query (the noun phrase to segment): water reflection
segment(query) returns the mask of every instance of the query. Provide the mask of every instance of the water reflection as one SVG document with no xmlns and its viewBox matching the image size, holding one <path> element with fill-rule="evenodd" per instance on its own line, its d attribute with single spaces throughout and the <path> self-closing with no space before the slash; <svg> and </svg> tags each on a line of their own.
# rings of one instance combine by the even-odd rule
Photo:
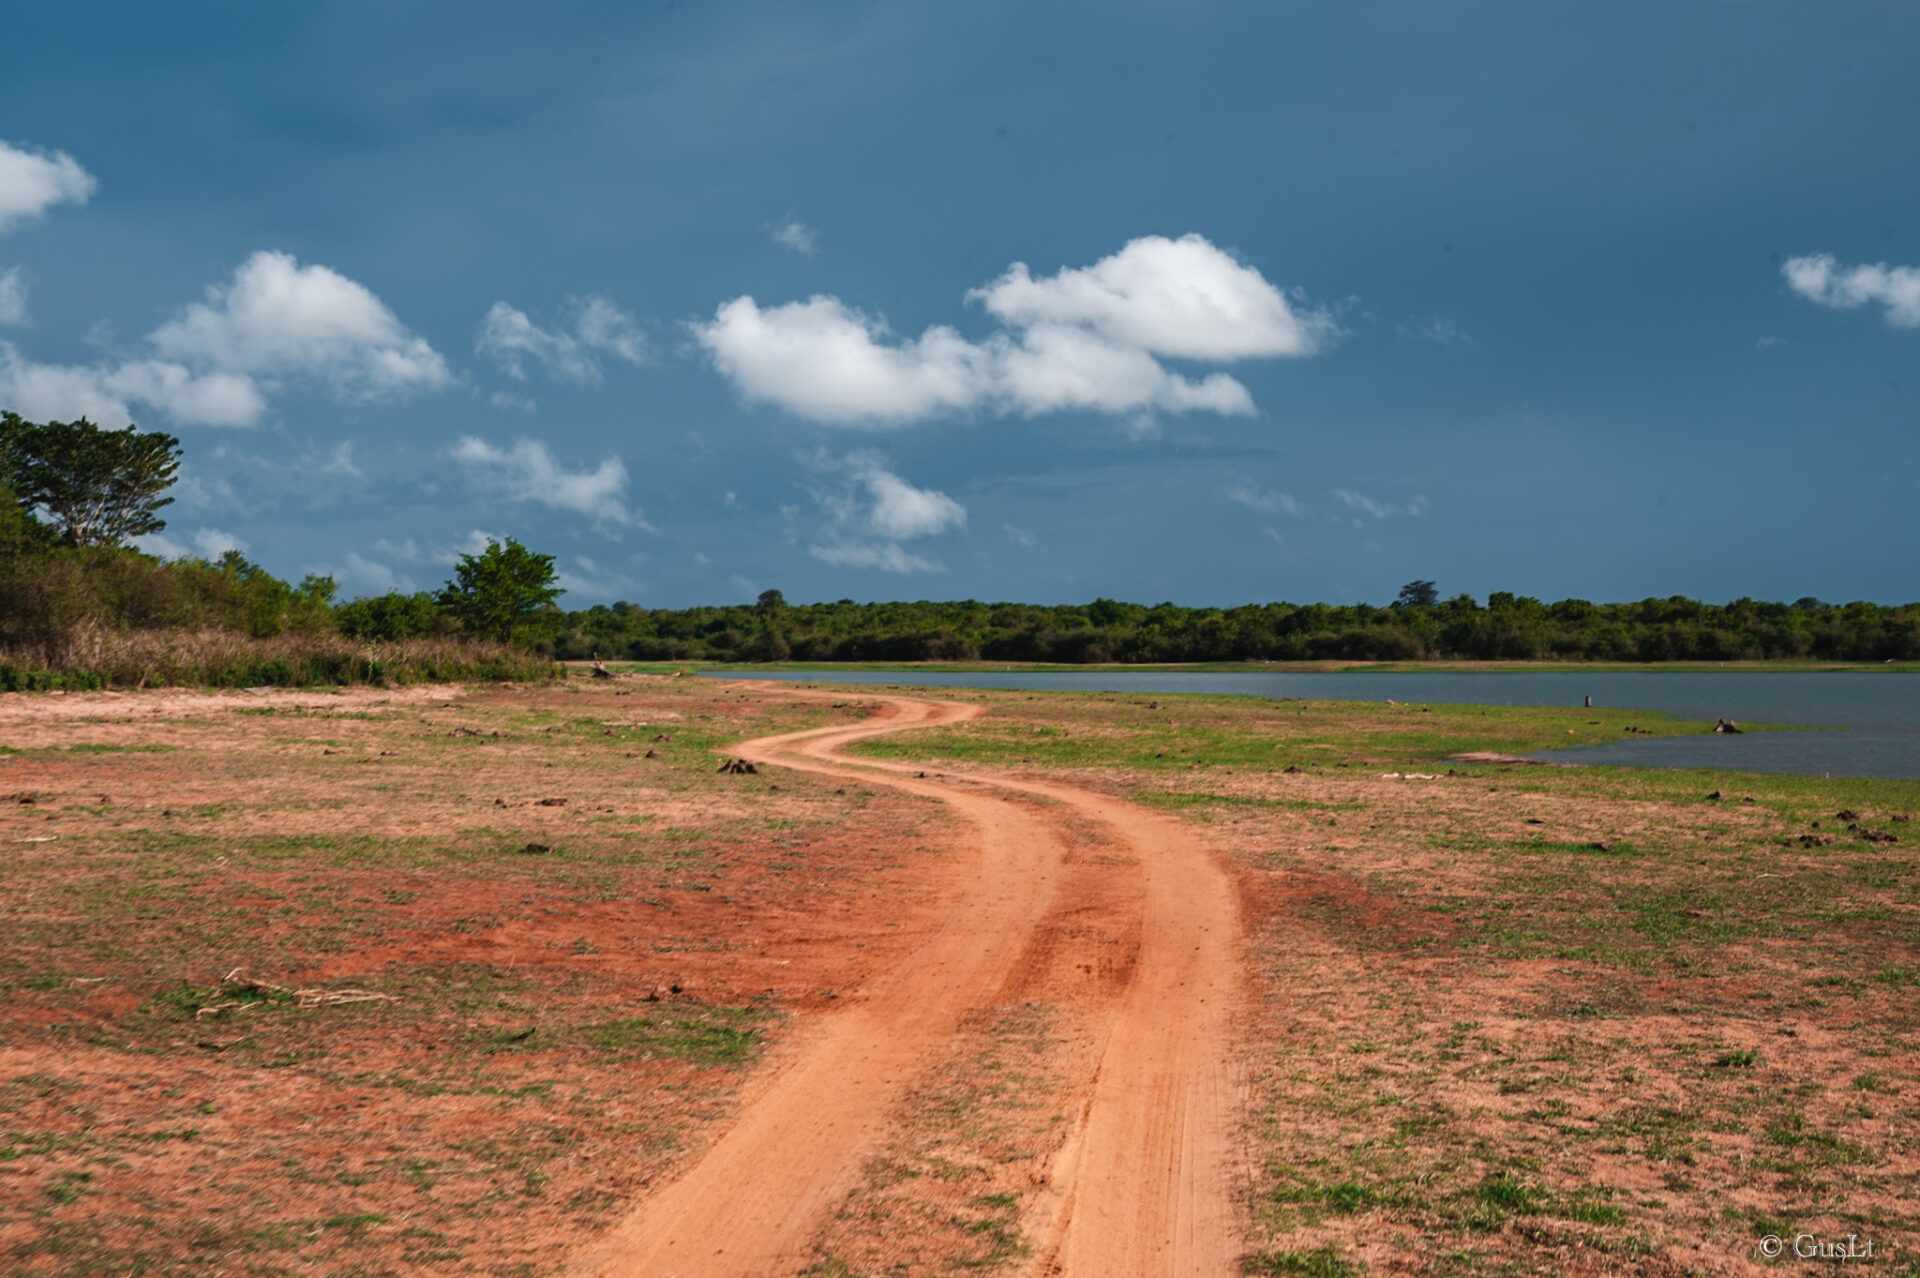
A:
<svg viewBox="0 0 1920 1278">
<path fill-rule="evenodd" d="M 1536 757 L 1568 762 L 1726 768 L 1821 775 L 1920 778 L 1920 677 L 1893 673 L 1849 672 L 1590 672 L 1225 673 L 1100 671 L 1039 673 L 860 671 L 803 672 L 714 671 L 720 677 L 938 687 L 1251 695 L 1261 697 L 1529 706 L 1580 706 L 1590 695 L 1595 706 L 1655 711 L 1710 724 L 1717 719 L 1816 726 L 1832 730 L 1629 740 L 1591 748 L 1544 752 Z"/>
</svg>

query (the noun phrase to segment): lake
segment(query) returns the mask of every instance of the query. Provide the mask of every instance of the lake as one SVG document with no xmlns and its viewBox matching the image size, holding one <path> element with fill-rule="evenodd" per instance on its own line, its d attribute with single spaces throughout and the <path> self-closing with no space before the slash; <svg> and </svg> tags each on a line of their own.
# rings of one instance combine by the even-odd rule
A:
<svg viewBox="0 0 1920 1278">
<path fill-rule="evenodd" d="M 1920 675 L 1867 672 L 1429 672 L 1333 673 L 1236 672 L 1232 673 L 1102 671 L 1029 673 L 880 671 L 713 671 L 717 677 L 807 682 L 1094 692 L 1230 694 L 1282 698 L 1526 706 L 1580 706 L 1589 694 L 1595 706 L 1665 712 L 1680 719 L 1808 725 L 1829 730 L 1626 740 L 1599 747 L 1543 752 L 1533 757 L 1562 762 L 1741 769 L 1846 776 L 1920 778 Z"/>
</svg>

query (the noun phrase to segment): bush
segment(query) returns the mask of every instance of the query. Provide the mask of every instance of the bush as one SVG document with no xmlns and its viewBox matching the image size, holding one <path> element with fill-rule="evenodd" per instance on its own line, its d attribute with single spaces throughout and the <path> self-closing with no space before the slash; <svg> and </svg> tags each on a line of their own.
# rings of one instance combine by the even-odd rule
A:
<svg viewBox="0 0 1920 1278">
<path fill-rule="evenodd" d="M 0 648 L 0 691 L 188 686 L 232 687 L 373 684 L 378 685 L 506 679 L 532 681 L 559 677 L 563 670 L 550 662 L 505 646 L 448 638 L 419 638 L 378 644 L 358 643 L 336 635 L 285 635 L 266 639 L 224 631 L 132 631 L 81 623 L 59 638 Z"/>
</svg>

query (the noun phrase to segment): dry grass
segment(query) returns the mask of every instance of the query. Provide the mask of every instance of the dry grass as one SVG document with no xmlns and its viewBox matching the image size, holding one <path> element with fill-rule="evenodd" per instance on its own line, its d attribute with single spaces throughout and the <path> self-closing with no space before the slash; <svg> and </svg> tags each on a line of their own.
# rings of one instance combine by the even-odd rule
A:
<svg viewBox="0 0 1920 1278">
<path fill-rule="evenodd" d="M 351 685 L 498 679 L 535 680 L 556 676 L 552 663 L 503 646 L 451 638 L 423 638 L 374 643 L 332 635 L 287 634 L 260 639 L 228 630 L 126 630 L 87 621 L 67 627 L 54 636 L 0 648 L 0 690 L 135 689 L 165 686 L 212 687 Z"/>
<path fill-rule="evenodd" d="M 1251 1273 L 1760 1273 L 1764 1235 L 1873 1240 L 1878 1272 L 1920 1273 L 1920 1072 L 1912 1046 L 1920 1015 L 1920 838 L 1903 818 L 1920 808 L 1920 784 L 1681 771 L 1460 766 L 1445 756 L 1496 739 L 1509 751 L 1620 728 L 1593 713 L 1167 697 L 987 694 L 994 711 L 985 721 L 872 746 L 963 767 L 1032 764 L 1180 814 L 1239 867 L 1263 1002 L 1249 1014 Z"/>
<path fill-rule="evenodd" d="M 789 1016 L 889 960 L 900 933 L 862 904 L 877 892 L 892 898 L 888 919 L 914 919 L 917 870 L 940 851 L 941 818 L 919 803 L 792 778 L 718 776 L 712 749 L 739 736 L 853 715 L 738 694 L 705 681 L 624 679 L 521 689 L 223 695 L 166 692 L 0 697 L 0 1182 L 0 1268 L 9 1273 L 544 1272 L 634 1202 L 650 1179 L 694 1153 Z"/>
<path fill-rule="evenodd" d="M 35 795 L 0 807 L 0 1266 L 21 1272 L 543 1272 L 701 1143 L 787 1016 L 888 965 L 925 900 L 915 873 L 955 832 L 937 806 L 792 775 L 718 776 L 711 750 L 726 741 L 848 714 L 699 682 L 638 679 L 534 689 L 0 698 L 0 795 Z M 1920 785 L 1657 771 L 1502 769 L 1433 763 L 1452 744 L 1564 739 L 1566 717 L 1505 711 L 1455 730 L 1419 708 L 988 694 L 990 720 L 920 744 L 961 769 L 1026 759 L 1179 814 L 1238 867 L 1261 1000 L 1247 1015 L 1249 1273 L 1761 1273 L 1756 1242 L 1769 1231 L 1874 1241 L 1879 1272 L 1912 1273 L 1920 1232 L 1920 1072 L 1912 1047 L 1920 986 L 1920 853 L 1900 816 L 1920 809 Z M 906 1107 L 890 1144 L 820 1239 L 816 1274 L 924 1273 L 1019 1264 L 1020 1177 L 1054 1130 L 1053 1078 L 1083 1045 L 1072 1009 L 1030 999 L 970 1026 Z M 290 990 L 372 989 L 396 1001 L 300 1008 L 297 998 L 216 996 L 232 968 Z"/>
</svg>

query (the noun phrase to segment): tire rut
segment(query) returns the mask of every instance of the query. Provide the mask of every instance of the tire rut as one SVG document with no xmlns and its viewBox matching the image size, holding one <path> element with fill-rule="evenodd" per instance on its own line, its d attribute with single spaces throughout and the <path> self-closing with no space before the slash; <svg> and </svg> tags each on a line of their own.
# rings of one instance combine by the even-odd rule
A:
<svg viewBox="0 0 1920 1278">
<path fill-rule="evenodd" d="M 1020 1272 L 1090 1278 L 1141 1275 L 1217 1278 L 1234 1272 L 1242 1235 L 1232 1180 L 1240 1120 L 1233 1074 L 1233 1017 L 1241 996 L 1242 956 L 1237 901 L 1228 873 L 1172 821 L 1067 784 L 991 774 L 930 778 L 910 765 L 847 758 L 837 752 L 860 739 L 977 718 L 979 706 L 887 696 L 879 713 L 864 722 L 753 740 L 733 749 L 754 762 L 883 785 L 946 802 L 973 827 L 967 864 L 953 868 L 943 922 L 903 962 L 800 1031 L 742 1098 L 740 1114 L 704 1155 L 583 1255 L 576 1273 L 641 1278 L 720 1278 L 795 1274 L 808 1264 L 819 1223 L 842 1202 L 911 1085 L 937 1061 L 967 1015 L 1018 999 L 1048 999 L 1081 1009 L 1103 1040 L 1072 1088 L 1067 1108 L 1077 1116 L 1021 1221 L 1034 1253 Z M 1095 840 L 1100 856 L 1074 855 L 1075 838 Z"/>
</svg>

